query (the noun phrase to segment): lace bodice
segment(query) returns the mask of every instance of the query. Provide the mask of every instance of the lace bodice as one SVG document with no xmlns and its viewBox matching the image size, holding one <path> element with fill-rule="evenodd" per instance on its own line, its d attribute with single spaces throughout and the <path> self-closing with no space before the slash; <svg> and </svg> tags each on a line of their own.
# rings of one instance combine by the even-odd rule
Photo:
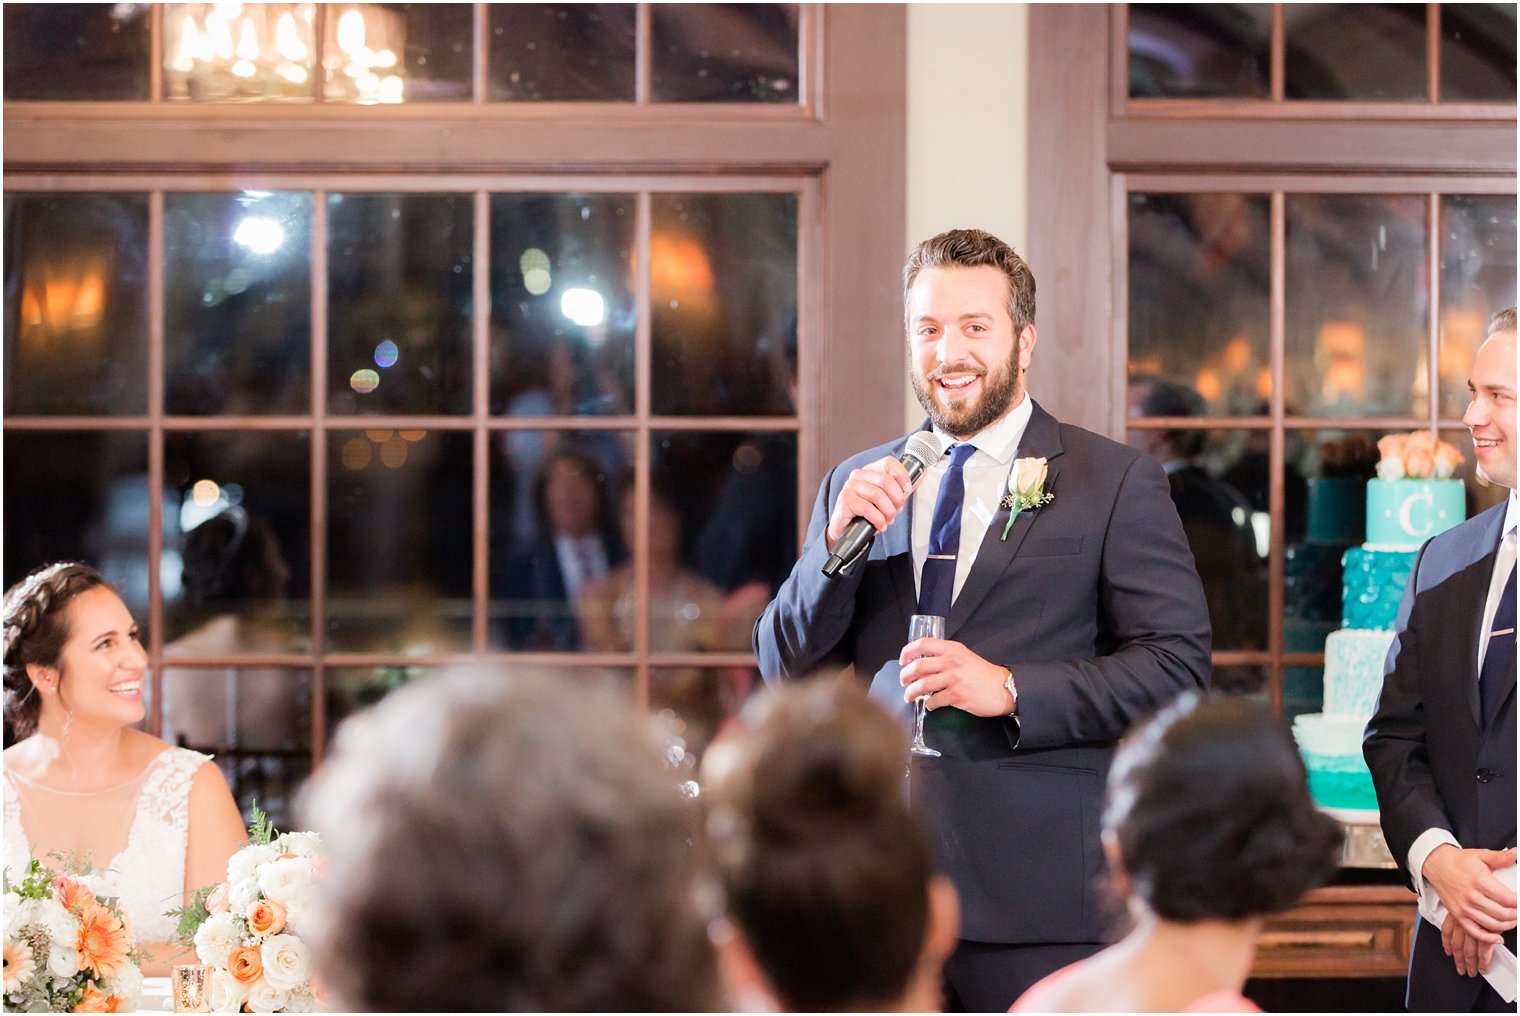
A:
<svg viewBox="0 0 1520 1016">
<path fill-rule="evenodd" d="M 171 940 L 177 923 L 163 913 L 181 907 L 184 885 L 189 816 L 188 801 L 193 775 L 211 756 L 172 746 L 159 754 L 149 765 L 138 796 L 126 846 L 107 866 L 113 874 L 116 891 L 139 945 Z M 9 772 L 4 780 L 4 864 L 13 873 L 26 868 L 31 851 L 22 823 L 20 798 Z"/>
</svg>

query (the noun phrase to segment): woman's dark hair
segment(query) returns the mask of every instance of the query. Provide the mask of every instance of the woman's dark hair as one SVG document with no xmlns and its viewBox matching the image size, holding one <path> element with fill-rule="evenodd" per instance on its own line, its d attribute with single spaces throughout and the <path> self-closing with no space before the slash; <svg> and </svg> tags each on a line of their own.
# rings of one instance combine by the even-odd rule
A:
<svg viewBox="0 0 1520 1016">
<path fill-rule="evenodd" d="M 1162 919 L 1183 923 L 1209 919 L 1240 920 L 1281 912 L 1331 876 L 1337 864 L 1342 835 L 1336 822 L 1316 810 L 1307 790 L 1307 774 L 1288 731 L 1269 711 L 1241 699 L 1205 698 L 1190 692 L 1130 733 L 1121 744 L 1109 776 L 1103 830 L 1115 836 L 1132 892 Z"/>
<path fill-rule="evenodd" d="M 107 585 L 101 575 L 91 566 L 75 562 L 59 562 L 36 569 L 6 592 L 3 603 L 4 648 L 3 652 L 4 720 L 10 740 L 22 740 L 36 732 L 42 702 L 27 672 L 28 663 L 55 668 L 69 632 L 65 608 L 74 597 L 92 588 Z"/>
<path fill-rule="evenodd" d="M 220 604 L 239 606 L 282 598 L 287 577 L 281 564 L 283 555 L 278 538 L 267 522 L 246 512 L 242 507 L 231 507 L 200 524 L 188 533 L 184 541 L 182 579 L 187 601 L 198 608 L 209 610 Z"/>
<path fill-rule="evenodd" d="M 820 679 L 771 692 L 756 701 L 745 716 L 746 728 L 735 741 L 732 763 L 708 791 L 714 802 L 707 826 L 728 899 L 728 909 L 781 1002 L 792 1011 L 886 1008 L 902 997 L 918 967 L 928 925 L 931 846 L 925 822 L 905 801 L 903 777 L 907 748 L 898 724 L 854 687 Z"/>
</svg>

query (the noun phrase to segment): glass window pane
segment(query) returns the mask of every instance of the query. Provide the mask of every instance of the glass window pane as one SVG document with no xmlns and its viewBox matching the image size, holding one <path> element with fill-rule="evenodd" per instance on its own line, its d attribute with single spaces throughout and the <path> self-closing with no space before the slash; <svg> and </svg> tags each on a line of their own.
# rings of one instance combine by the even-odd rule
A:
<svg viewBox="0 0 1520 1016">
<path fill-rule="evenodd" d="M 472 613 L 472 437 L 469 433 L 379 429 L 332 432 L 329 436 L 329 504 L 327 620 L 330 647 L 336 650 L 411 652 L 443 652 L 469 649 Z"/>
<path fill-rule="evenodd" d="M 162 737 L 169 742 L 214 754 L 245 817 L 251 816 L 254 802 L 282 828 L 291 828 L 295 792 L 311 772 L 311 672 L 305 669 L 201 667 L 167 667 L 164 672 Z"/>
<path fill-rule="evenodd" d="M 174 537 L 165 541 L 161 569 L 167 655 L 196 656 L 303 651 L 310 643 L 310 438 L 308 433 L 189 433 L 176 431 L 165 434 L 165 490 L 163 509 Z"/>
<path fill-rule="evenodd" d="M 1517 9 L 1515 3 L 1485 3 L 1481 4 L 1442 4 L 1440 8 L 1441 45 L 1440 52 L 1440 98 L 1442 102 L 1491 101 L 1513 104 L 1516 99 L 1517 77 Z"/>
<path fill-rule="evenodd" d="M 629 566 L 628 541 L 618 510 L 617 498 L 632 469 L 633 451 L 630 434 L 610 431 L 506 431 L 493 434 L 490 514 L 491 642 L 494 647 L 538 651 L 568 651 L 609 649 L 607 637 L 591 638 L 590 632 L 606 633 L 614 624 L 608 596 L 588 600 L 587 591 L 604 588 L 610 576 Z"/>
<path fill-rule="evenodd" d="M 636 13 L 634 4 L 496 4 L 488 5 L 490 99 L 496 101 L 634 101 Z"/>
<path fill-rule="evenodd" d="M 258 3 L 246 4 L 194 3 L 164 5 L 164 94 L 166 99 L 200 101 L 309 99 L 314 95 L 313 76 L 315 64 L 314 3 Z"/>
<path fill-rule="evenodd" d="M 324 97 L 329 101 L 354 102 L 365 104 L 440 101 L 468 101 L 472 94 L 473 13 L 470 4 L 382 4 L 330 5 L 326 21 Z"/>
<path fill-rule="evenodd" d="M 1269 669 L 1265 664 L 1218 666 L 1213 668 L 1212 690 L 1223 694 L 1251 699 L 1265 706 L 1270 706 L 1270 694 L 1268 689 Z"/>
<path fill-rule="evenodd" d="M 791 194 L 654 195 L 650 264 L 651 273 L 654 413 L 674 415 L 791 415 L 796 379 L 797 283 L 797 198 Z"/>
<path fill-rule="evenodd" d="M 148 577 L 149 496 L 147 476 L 147 435 L 129 432 L 50 432 L 8 431 L 4 437 L 4 583 L 5 589 L 42 564 L 63 560 L 80 560 L 94 565 L 117 590 L 147 636 L 149 588 Z"/>
<path fill-rule="evenodd" d="M 707 102 L 796 103 L 800 101 L 798 4 L 654 4 L 651 8 L 651 96 L 655 102 Z"/>
<path fill-rule="evenodd" d="M 1424 4 L 1285 4 L 1285 94 L 1288 99 L 1423 101 L 1427 96 L 1427 10 Z"/>
<path fill-rule="evenodd" d="M 1152 376 L 1191 389 L 1189 410 L 1175 414 L 1142 408 L 1143 415 L 1264 415 L 1271 393 L 1268 302 L 1270 261 L 1268 196 L 1218 193 L 1186 194 L 1133 194 L 1129 196 L 1129 367 L 1132 387 L 1137 376 Z"/>
<path fill-rule="evenodd" d="M 1271 11 L 1268 5 L 1239 3 L 1185 5 L 1144 3 L 1128 5 L 1128 63 L 1129 95 L 1133 98 L 1267 98 L 1269 94 Z"/>
<path fill-rule="evenodd" d="M 166 194 L 165 199 L 165 319 L 166 411 L 172 414 L 299 414 L 309 412 L 311 207 L 310 194 L 248 191 L 230 194 Z"/>
<path fill-rule="evenodd" d="M 359 413 L 469 413 L 471 404 L 471 332 L 473 257 L 473 203 L 469 194 L 336 194 L 329 196 L 329 412 L 339 415 Z"/>
<path fill-rule="evenodd" d="M 124 415 L 146 413 L 147 281 L 147 197 L 141 194 L 52 194 L 7 194 L 5 198 L 5 409 L 8 414 Z"/>
<path fill-rule="evenodd" d="M 650 672 L 650 715 L 667 746 L 667 758 L 684 774 L 683 779 L 696 780 L 702 756 L 715 738 L 729 726 L 752 694 L 764 684 L 753 667 L 693 667 L 689 668 L 652 668 Z"/>
<path fill-rule="evenodd" d="M 637 306 L 633 295 L 635 203 L 631 195 L 494 194 L 491 198 L 492 263 L 490 268 L 492 353 L 491 412 L 512 416 L 606 416 L 632 413 Z"/>
<path fill-rule="evenodd" d="M 1460 418 L 1470 400 L 1467 386 L 1472 360 L 1492 314 L 1516 303 L 1517 256 L 1516 252 L 1517 208 L 1515 196 L 1446 195 L 1441 198 L 1441 286 L 1440 411 L 1443 418 Z"/>
<path fill-rule="evenodd" d="M 345 668 L 327 669 L 324 674 L 324 680 L 327 744 L 331 747 L 342 721 L 375 705 L 391 692 L 412 681 L 425 679 L 442 672 L 435 668 L 408 666 L 401 667 Z"/>
<path fill-rule="evenodd" d="M 1423 415 L 1427 408 L 1428 290 L 1426 199 L 1415 195 L 1293 195 L 1287 196 L 1286 331 L 1286 398 L 1288 415 L 1337 417 Z"/>
<path fill-rule="evenodd" d="M 1270 547 L 1270 516 L 1267 504 L 1254 504 L 1246 491 L 1255 491 L 1258 474 L 1268 466 L 1264 435 L 1239 431 L 1168 430 L 1130 428 L 1127 443 L 1153 456 L 1166 467 L 1172 500 L 1180 517 L 1202 581 L 1213 628 L 1213 647 L 1217 650 L 1267 650 L 1268 619 L 1268 554 Z M 1154 402 L 1176 397 L 1168 382 L 1156 382 L 1143 387 Z"/>
<path fill-rule="evenodd" d="M 59 3 L 12 3 L 4 5 L 4 101 L 41 100 L 149 100 L 150 4 Z"/>
</svg>

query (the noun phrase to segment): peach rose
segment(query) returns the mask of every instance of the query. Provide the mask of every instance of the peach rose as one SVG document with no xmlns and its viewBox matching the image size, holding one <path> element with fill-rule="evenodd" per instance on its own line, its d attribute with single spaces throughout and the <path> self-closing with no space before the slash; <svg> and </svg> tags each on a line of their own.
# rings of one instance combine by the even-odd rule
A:
<svg viewBox="0 0 1520 1016">
<path fill-rule="evenodd" d="M 271 899 L 260 899 L 250 906 L 246 916 L 251 930 L 256 934 L 262 936 L 276 935 L 282 931 L 286 924 L 286 912 L 284 907 Z"/>
<path fill-rule="evenodd" d="M 1455 446 L 1443 441 L 1436 450 L 1435 457 L 1435 476 L 1440 479 L 1449 479 L 1463 462 L 1463 455 Z"/>
<path fill-rule="evenodd" d="M 1391 459 L 1403 461 L 1408 443 L 1408 435 L 1396 434 L 1383 436 L 1377 443 L 1378 450 L 1382 459 Z"/>
<path fill-rule="evenodd" d="M 1417 479 L 1424 479 L 1432 476 L 1435 469 L 1435 456 L 1432 450 L 1426 448 L 1422 445 L 1408 449 L 1405 460 L 1405 469 L 1408 476 Z"/>
<path fill-rule="evenodd" d="M 244 947 L 233 950 L 229 956 L 227 964 L 228 973 L 241 984 L 250 985 L 262 976 L 262 961 L 260 949 L 256 947 Z"/>
<path fill-rule="evenodd" d="M 1433 455 L 1437 447 L 1438 439 L 1434 433 L 1428 430 L 1419 430 L 1411 433 L 1408 437 L 1407 447 L 1411 450 L 1418 450 L 1428 452 Z"/>
<path fill-rule="evenodd" d="M 1009 480 L 1010 491 L 1023 495 L 1038 493 L 1042 490 L 1048 470 L 1046 457 L 1037 458 L 1020 458 L 1015 461 L 1013 475 Z"/>
<path fill-rule="evenodd" d="M 122 999 L 105 993 L 96 988 L 94 981 L 87 982 L 84 996 L 72 1011 L 76 1013 L 115 1013 L 121 1011 Z"/>
<path fill-rule="evenodd" d="M 224 881 L 216 886 L 206 899 L 206 907 L 209 913 L 216 914 L 227 912 L 229 908 L 230 884 Z"/>
</svg>

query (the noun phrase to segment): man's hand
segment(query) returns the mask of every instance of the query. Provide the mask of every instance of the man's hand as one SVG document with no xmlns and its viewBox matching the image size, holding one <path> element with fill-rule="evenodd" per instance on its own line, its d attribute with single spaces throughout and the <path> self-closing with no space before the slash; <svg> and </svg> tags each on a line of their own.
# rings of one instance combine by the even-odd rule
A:
<svg viewBox="0 0 1520 1016">
<path fill-rule="evenodd" d="M 852 471 L 836 499 L 825 534 L 828 549 L 832 550 L 834 545 L 854 518 L 861 517 L 870 522 L 878 532 L 884 531 L 898 515 L 915 485 L 909 478 L 906 468 L 895 457 L 887 456 Z"/>
<path fill-rule="evenodd" d="M 1472 976 L 1488 966 L 1493 946 L 1502 941 L 1502 933 L 1517 926 L 1517 896 L 1493 875 L 1493 871 L 1516 864 L 1516 851 L 1513 847 L 1502 851 L 1461 848 L 1445 843 L 1430 853 L 1423 865 L 1422 876 L 1432 887 L 1449 913 L 1443 929 L 1443 949 L 1453 956 L 1459 972 Z"/>
<path fill-rule="evenodd" d="M 907 643 L 898 659 L 903 665 L 900 679 L 905 688 L 904 700 L 911 703 L 923 695 L 930 695 L 926 708 L 931 710 L 944 706 L 954 706 L 974 715 L 985 717 L 1008 716 L 1014 707 L 1012 697 L 1004 686 L 1007 675 L 1004 667 L 988 662 L 959 642 L 924 637 Z"/>
<path fill-rule="evenodd" d="M 1442 926 L 1442 940 L 1443 950 L 1452 957 L 1459 975 L 1474 977 L 1481 973 L 1486 973 L 1490 966 L 1492 954 L 1495 945 L 1491 943 L 1481 943 L 1466 933 L 1458 922 L 1449 918 Z"/>
</svg>

